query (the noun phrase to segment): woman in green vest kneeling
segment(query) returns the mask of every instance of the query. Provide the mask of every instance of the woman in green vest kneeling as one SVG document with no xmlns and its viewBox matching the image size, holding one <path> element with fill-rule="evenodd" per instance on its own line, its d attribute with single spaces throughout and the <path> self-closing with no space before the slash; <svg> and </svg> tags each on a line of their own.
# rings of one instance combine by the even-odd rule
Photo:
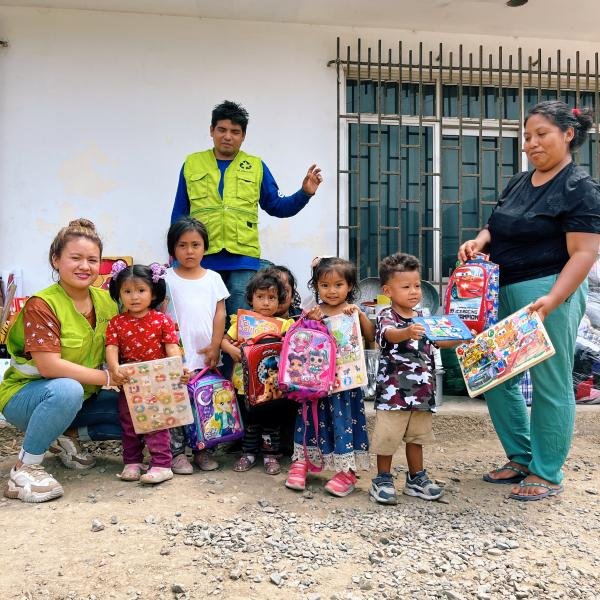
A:
<svg viewBox="0 0 600 600">
<path fill-rule="evenodd" d="M 102 243 L 92 222 L 79 218 L 59 231 L 50 248 L 49 257 L 52 268 L 58 275 L 58 282 L 30 297 L 8 333 L 7 344 L 12 360 L 0 386 L 0 409 L 9 422 L 26 433 L 17 461 L 11 471 L 4 495 L 27 502 L 43 502 L 63 495 L 63 487 L 41 467 L 46 450 L 56 454 L 67 468 L 88 469 L 94 465 L 94 459 L 81 451 L 76 440 L 97 440 L 120 439 L 121 433 L 118 414 L 118 393 L 100 387 L 124 383 L 110 378 L 109 371 L 103 369 L 106 327 L 110 319 L 119 311 L 107 292 L 91 286 L 99 272 Z"/>
</svg>

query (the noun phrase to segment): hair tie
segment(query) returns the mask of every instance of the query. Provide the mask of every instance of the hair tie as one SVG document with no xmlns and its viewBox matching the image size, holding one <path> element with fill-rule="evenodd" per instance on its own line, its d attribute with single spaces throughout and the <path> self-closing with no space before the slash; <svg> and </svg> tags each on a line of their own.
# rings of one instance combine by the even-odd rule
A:
<svg viewBox="0 0 600 600">
<path fill-rule="evenodd" d="M 163 278 L 166 272 L 166 268 L 158 263 L 153 263 L 148 266 L 152 272 L 152 279 L 153 283 L 157 283 L 161 279 Z"/>
<path fill-rule="evenodd" d="M 575 107 L 575 108 L 572 109 L 572 112 L 573 116 L 577 118 L 578 117 L 581 115 L 581 111 L 580 109 Z"/>
<path fill-rule="evenodd" d="M 321 256 L 318 256 L 314 257 L 311 263 L 311 268 L 313 269 L 317 267 L 322 260 L 326 259 L 335 258 L 335 256 L 331 255 L 325 255 Z"/>
<path fill-rule="evenodd" d="M 124 270 L 127 266 L 126 262 L 122 260 L 117 260 L 112 264 L 111 271 L 111 277 L 116 277 L 120 272 Z"/>
</svg>

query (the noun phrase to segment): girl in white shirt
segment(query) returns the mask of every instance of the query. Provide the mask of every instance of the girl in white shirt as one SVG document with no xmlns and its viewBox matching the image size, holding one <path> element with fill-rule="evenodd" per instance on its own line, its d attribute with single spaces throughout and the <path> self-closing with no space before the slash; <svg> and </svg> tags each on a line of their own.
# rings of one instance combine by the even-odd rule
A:
<svg viewBox="0 0 600 600">
<path fill-rule="evenodd" d="M 186 367 L 192 372 L 208 367 L 216 367 L 220 358 L 220 346 L 224 333 L 226 316 L 225 299 L 229 297 L 229 293 L 219 274 L 200 265 L 201 261 L 209 245 L 207 230 L 201 222 L 191 217 L 184 217 L 170 225 L 167 237 L 167 245 L 169 253 L 177 261 L 173 267 L 167 270 L 165 277 L 168 288 L 167 292 L 175 312 L 185 356 Z M 182 427 L 181 431 L 171 430 L 173 461 L 172 469 L 174 473 L 189 474 L 194 471 L 185 454 L 185 442 Z M 194 451 L 194 463 L 202 470 L 215 470 L 219 465 L 208 451 Z"/>
</svg>

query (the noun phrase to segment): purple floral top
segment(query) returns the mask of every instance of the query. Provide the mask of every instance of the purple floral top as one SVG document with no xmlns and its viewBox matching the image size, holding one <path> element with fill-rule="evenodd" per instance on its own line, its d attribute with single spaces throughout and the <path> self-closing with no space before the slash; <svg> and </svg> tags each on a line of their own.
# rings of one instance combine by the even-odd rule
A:
<svg viewBox="0 0 600 600">
<path fill-rule="evenodd" d="M 411 339 L 394 344 L 387 342 L 384 336 L 385 331 L 390 328 L 405 328 L 411 324 L 411 319 L 405 319 L 393 310 L 391 306 L 382 310 L 378 315 L 376 327 L 376 340 L 381 349 L 378 372 L 376 381 L 375 408 L 379 410 L 393 410 L 428 411 L 435 412 L 435 390 L 434 365 L 431 342 L 425 338 L 418 341 Z"/>
</svg>

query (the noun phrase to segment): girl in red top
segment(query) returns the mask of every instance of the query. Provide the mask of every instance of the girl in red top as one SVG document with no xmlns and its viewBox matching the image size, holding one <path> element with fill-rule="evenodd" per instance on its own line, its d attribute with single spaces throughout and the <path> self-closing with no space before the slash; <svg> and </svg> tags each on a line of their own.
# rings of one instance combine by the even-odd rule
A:
<svg viewBox="0 0 600 600">
<path fill-rule="evenodd" d="M 149 266 L 137 265 L 127 267 L 123 261 L 117 261 L 113 267 L 113 276 L 110 282 L 110 295 L 116 301 L 120 301 L 123 312 L 111 319 L 106 332 L 106 361 L 111 375 L 119 373 L 119 364 L 145 361 L 181 355 L 175 324 L 168 316 L 154 309 L 165 300 L 166 285 L 163 277 L 165 268 L 155 263 Z M 119 412 L 122 429 L 122 439 L 124 468 L 120 476 L 122 480 L 154 484 L 160 483 L 173 477 L 171 466 L 170 434 L 168 429 L 138 435 L 135 431 L 125 396 L 121 390 L 119 401 Z M 142 475 L 144 443 L 147 447 L 151 458 L 149 470 Z M 188 376 L 186 372 L 182 377 L 182 383 L 187 383 Z"/>
</svg>

